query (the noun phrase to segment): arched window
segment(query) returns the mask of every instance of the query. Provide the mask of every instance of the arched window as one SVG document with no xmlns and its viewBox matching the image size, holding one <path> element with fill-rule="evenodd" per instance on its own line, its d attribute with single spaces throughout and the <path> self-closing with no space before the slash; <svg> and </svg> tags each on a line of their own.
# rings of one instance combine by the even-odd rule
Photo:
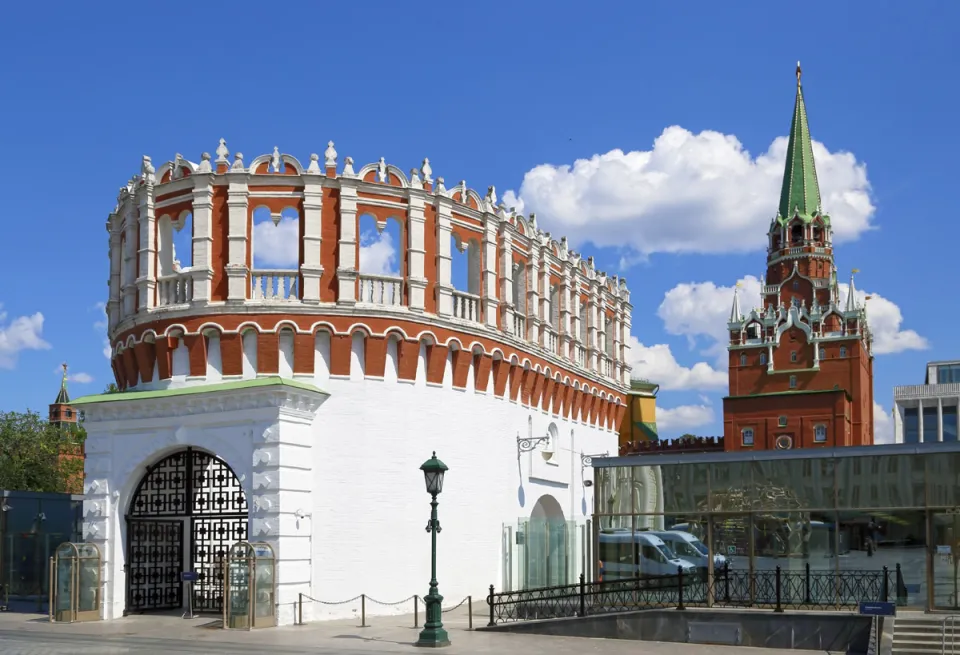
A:
<svg viewBox="0 0 960 655">
<path fill-rule="evenodd" d="M 826 351 L 824 347 L 820 347 L 819 350 L 819 359 L 823 360 L 824 359 L 826 358 Z"/>
<path fill-rule="evenodd" d="M 744 353 L 740 355 L 740 365 L 742 366 L 746 366 L 747 364 L 747 355 Z"/>
<path fill-rule="evenodd" d="M 839 354 L 840 358 L 845 358 L 847 355 L 847 349 L 845 346 L 841 346 Z"/>
<path fill-rule="evenodd" d="M 800 244 L 803 240 L 803 227 L 799 224 L 794 224 L 791 228 L 790 236 L 792 244 Z"/>
<path fill-rule="evenodd" d="M 760 364 L 762 365 L 766 365 L 767 363 L 767 357 L 766 353 L 761 353 L 760 356 Z"/>
</svg>

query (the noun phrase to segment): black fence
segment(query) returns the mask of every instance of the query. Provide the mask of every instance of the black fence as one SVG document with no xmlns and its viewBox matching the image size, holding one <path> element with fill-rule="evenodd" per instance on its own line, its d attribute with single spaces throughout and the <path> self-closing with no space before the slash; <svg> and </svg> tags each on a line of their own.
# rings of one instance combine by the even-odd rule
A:
<svg viewBox="0 0 960 655">
<path fill-rule="evenodd" d="M 894 572 L 885 567 L 881 570 L 811 571 L 808 563 L 802 571 L 784 571 L 778 566 L 775 570 L 753 571 L 732 569 L 727 566 L 716 570 L 712 580 L 679 568 L 676 575 L 651 576 L 587 583 L 581 574 L 579 584 L 496 593 L 492 584 L 487 600 L 490 611 L 489 627 L 502 622 L 595 615 L 635 610 L 660 608 L 715 607 L 767 608 L 779 613 L 786 609 L 827 610 L 853 609 L 862 601 L 888 601 L 895 597 L 898 604 L 906 604 L 907 592 L 898 563 Z"/>
</svg>

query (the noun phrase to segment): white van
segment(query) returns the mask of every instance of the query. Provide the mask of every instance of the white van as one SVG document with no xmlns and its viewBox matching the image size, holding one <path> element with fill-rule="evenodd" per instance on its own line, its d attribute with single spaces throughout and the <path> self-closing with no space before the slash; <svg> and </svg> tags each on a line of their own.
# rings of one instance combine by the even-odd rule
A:
<svg viewBox="0 0 960 655">
<path fill-rule="evenodd" d="M 627 579 L 636 577 L 671 576 L 676 575 L 681 567 L 685 573 L 693 574 L 696 569 L 695 564 L 677 555 L 659 535 L 649 532 L 624 530 L 603 530 L 599 536 L 599 557 L 602 568 L 603 580 Z"/>
<path fill-rule="evenodd" d="M 660 538 L 680 557 L 695 564 L 705 579 L 708 568 L 709 556 L 708 548 L 695 536 L 691 533 L 679 530 L 659 531 L 654 533 Z M 714 566 L 715 570 L 722 568 L 726 562 L 725 556 L 721 554 L 714 554 Z"/>
</svg>

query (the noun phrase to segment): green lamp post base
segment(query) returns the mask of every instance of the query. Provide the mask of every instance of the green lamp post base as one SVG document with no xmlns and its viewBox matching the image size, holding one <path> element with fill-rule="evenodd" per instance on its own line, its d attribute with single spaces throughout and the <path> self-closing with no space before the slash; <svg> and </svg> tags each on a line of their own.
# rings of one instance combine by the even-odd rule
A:
<svg viewBox="0 0 960 655">
<path fill-rule="evenodd" d="M 450 646 L 448 635 L 444 628 L 441 627 L 437 628 L 425 628 L 420 634 L 418 640 L 414 645 L 418 647 L 437 648 Z"/>
<path fill-rule="evenodd" d="M 415 645 L 419 647 L 437 648 L 449 646 L 450 642 L 448 635 L 442 624 L 442 603 L 443 597 L 438 593 L 435 584 L 431 586 L 430 592 L 424 599 L 426 606 L 426 621 Z"/>
</svg>

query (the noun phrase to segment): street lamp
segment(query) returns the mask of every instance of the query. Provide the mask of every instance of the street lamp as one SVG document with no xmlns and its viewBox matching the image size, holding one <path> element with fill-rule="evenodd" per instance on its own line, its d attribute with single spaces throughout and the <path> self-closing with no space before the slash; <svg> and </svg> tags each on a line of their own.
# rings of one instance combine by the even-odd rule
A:
<svg viewBox="0 0 960 655">
<path fill-rule="evenodd" d="M 436 557 L 437 535 L 441 530 L 440 524 L 437 517 L 437 497 L 442 491 L 444 474 L 449 469 L 442 461 L 437 458 L 435 451 L 431 458 L 424 463 L 419 469 L 423 472 L 427 492 L 431 495 L 431 517 L 426 527 L 426 531 L 431 533 L 431 581 L 428 595 L 424 598 L 426 605 L 426 621 L 415 645 L 422 647 L 444 647 L 450 645 L 448 635 L 442 624 L 442 609 L 441 605 L 443 598 L 439 593 L 436 575 Z"/>
</svg>

